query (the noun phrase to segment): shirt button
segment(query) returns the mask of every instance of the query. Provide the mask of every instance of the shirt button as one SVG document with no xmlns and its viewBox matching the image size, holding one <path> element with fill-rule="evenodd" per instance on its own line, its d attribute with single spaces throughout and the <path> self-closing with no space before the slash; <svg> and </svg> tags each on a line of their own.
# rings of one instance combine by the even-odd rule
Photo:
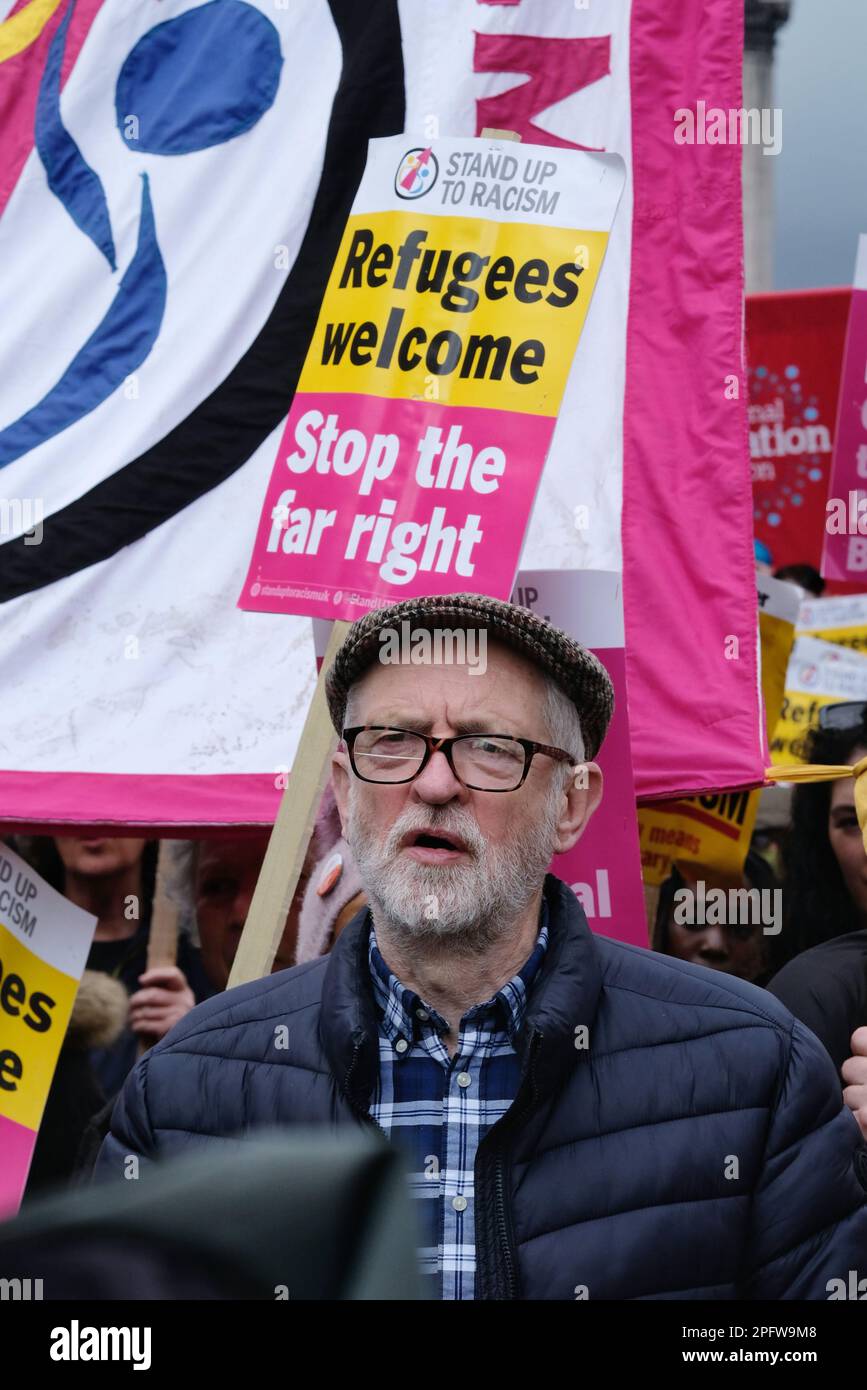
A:
<svg viewBox="0 0 867 1390">
<path fill-rule="evenodd" d="M 460 1072 L 457 1077 L 457 1082 L 459 1086 L 465 1088 L 471 1085 L 472 1078 L 468 1072 Z"/>
<path fill-rule="evenodd" d="M 400 1054 L 406 1052 L 409 1046 L 408 1041 L 400 1037 L 395 1044 L 395 1050 Z"/>
<path fill-rule="evenodd" d="M 424 1021 L 428 1021 L 430 1018 L 430 1014 L 425 1010 L 421 1008 L 416 1010 L 416 1016 L 419 1020 Z"/>
<path fill-rule="evenodd" d="M 463 1196 L 459 1195 L 452 1198 L 452 1205 L 455 1211 L 462 1212 L 466 1209 L 468 1204 L 467 1199 Z"/>
</svg>

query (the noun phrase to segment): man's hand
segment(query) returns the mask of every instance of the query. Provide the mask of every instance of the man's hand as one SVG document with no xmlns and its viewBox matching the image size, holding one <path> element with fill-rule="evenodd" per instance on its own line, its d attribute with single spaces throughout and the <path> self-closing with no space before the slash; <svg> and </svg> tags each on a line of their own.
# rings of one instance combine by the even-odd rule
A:
<svg viewBox="0 0 867 1390">
<path fill-rule="evenodd" d="M 854 1030 L 850 1041 L 852 1056 L 843 1063 L 841 1074 L 846 1085 L 843 1092 L 843 1101 L 854 1113 L 863 1134 L 867 1139 L 867 1025 Z"/>
<path fill-rule="evenodd" d="M 149 969 L 138 978 L 143 987 L 130 997 L 129 1026 L 133 1032 L 148 1039 L 159 1040 L 195 1006 L 195 998 L 182 971 L 176 966 Z"/>
</svg>

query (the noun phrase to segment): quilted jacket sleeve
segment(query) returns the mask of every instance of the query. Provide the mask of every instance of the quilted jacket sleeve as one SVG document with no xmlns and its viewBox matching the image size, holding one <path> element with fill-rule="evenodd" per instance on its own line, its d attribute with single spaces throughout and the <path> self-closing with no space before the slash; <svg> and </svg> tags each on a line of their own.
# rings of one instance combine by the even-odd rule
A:
<svg viewBox="0 0 867 1390">
<path fill-rule="evenodd" d="M 149 1164 L 156 1157 L 156 1144 L 147 1107 L 147 1073 L 149 1054 L 145 1054 L 131 1071 L 115 1103 L 109 1131 L 101 1146 L 93 1172 L 93 1181 L 99 1182 L 109 1180 L 137 1177 L 143 1165 Z"/>
<path fill-rule="evenodd" d="M 842 1088 L 826 1051 L 810 1031 L 795 1021 L 784 1055 L 784 1068 L 768 1131 L 762 1170 L 754 1194 L 745 1279 L 745 1296 L 757 1300 L 801 1299 L 826 1300 L 840 1286 L 831 1281 L 849 1282 L 849 1270 L 867 1276 L 867 1149 L 854 1116 L 842 1103 Z"/>
</svg>

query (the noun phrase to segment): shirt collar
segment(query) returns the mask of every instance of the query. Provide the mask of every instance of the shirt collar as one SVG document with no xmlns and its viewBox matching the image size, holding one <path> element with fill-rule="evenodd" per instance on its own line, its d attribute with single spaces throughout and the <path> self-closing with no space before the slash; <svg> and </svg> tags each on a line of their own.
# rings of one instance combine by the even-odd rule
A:
<svg viewBox="0 0 867 1390">
<path fill-rule="evenodd" d="M 447 1032 L 448 1023 L 415 992 L 405 987 L 389 968 L 378 948 L 374 927 L 371 920 L 368 955 L 374 994 L 384 1034 L 392 1043 L 399 1038 L 416 1039 L 421 1025 L 429 1021 L 437 1032 Z M 524 1019 L 529 991 L 536 976 L 548 945 L 548 907 L 543 897 L 539 933 L 533 950 L 522 968 L 490 1000 L 472 1007 L 464 1016 L 479 1028 L 491 1031 L 504 1025 L 514 1047 Z"/>
</svg>

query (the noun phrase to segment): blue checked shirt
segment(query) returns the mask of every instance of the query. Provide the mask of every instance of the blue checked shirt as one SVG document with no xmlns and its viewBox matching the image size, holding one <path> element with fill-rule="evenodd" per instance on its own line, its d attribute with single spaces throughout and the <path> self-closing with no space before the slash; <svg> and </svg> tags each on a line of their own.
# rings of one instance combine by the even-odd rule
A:
<svg viewBox="0 0 867 1390">
<path fill-rule="evenodd" d="M 457 1051 L 451 1059 L 440 1035 L 448 1031 L 446 1020 L 392 975 L 377 946 L 373 926 L 370 931 L 369 962 L 380 1023 L 379 1035 L 380 1067 L 370 1109 L 371 1116 L 408 1159 L 412 1197 L 420 1199 L 421 1272 L 433 1295 L 446 1299 L 473 1300 L 475 1276 L 474 1164 L 479 1143 L 509 1108 L 517 1092 L 520 1070 L 515 1044 L 524 1016 L 528 992 L 548 944 L 547 907 L 543 902 L 539 937 L 525 966 L 487 1002 L 473 1007 L 461 1018 Z"/>
</svg>

